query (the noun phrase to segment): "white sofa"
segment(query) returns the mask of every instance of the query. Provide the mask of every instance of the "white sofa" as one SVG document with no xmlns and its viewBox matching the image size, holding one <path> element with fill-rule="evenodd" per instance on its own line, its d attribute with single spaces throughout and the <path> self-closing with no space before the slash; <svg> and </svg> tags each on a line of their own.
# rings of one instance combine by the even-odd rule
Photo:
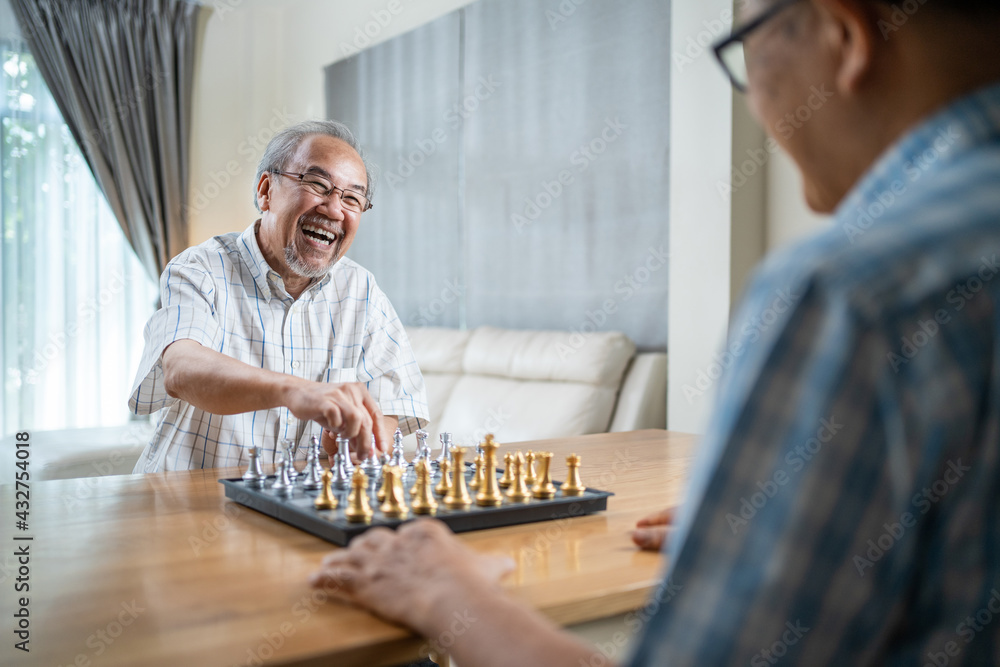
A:
<svg viewBox="0 0 1000 667">
<path fill-rule="evenodd" d="M 438 432 L 452 432 L 456 444 L 471 445 L 492 432 L 502 443 L 603 432 L 616 432 L 651 428 L 666 428 L 666 354 L 654 353 L 635 354 L 635 346 L 623 333 L 588 333 L 512 330 L 483 327 L 465 331 L 431 327 L 406 329 L 426 383 L 431 423 L 428 430 L 436 447 Z M 407 440 L 410 450 L 415 446 L 412 434 Z"/>
<path fill-rule="evenodd" d="M 635 354 L 635 345 L 621 333 L 589 333 L 511 330 L 482 327 L 467 331 L 439 328 L 407 328 L 408 335 L 426 382 L 431 420 L 428 430 L 434 447 L 441 431 L 451 431 L 457 444 L 470 446 L 492 432 L 503 442 L 666 427 L 666 354 Z M 130 473 L 154 429 L 148 422 L 137 422 L 125 427 L 32 432 L 31 480 L 77 478 Z M 3 439 L 1 450 L 8 453 L 0 463 L 0 484 L 14 483 L 13 437 Z M 416 447 L 413 434 L 406 439 L 409 451 Z"/>
</svg>

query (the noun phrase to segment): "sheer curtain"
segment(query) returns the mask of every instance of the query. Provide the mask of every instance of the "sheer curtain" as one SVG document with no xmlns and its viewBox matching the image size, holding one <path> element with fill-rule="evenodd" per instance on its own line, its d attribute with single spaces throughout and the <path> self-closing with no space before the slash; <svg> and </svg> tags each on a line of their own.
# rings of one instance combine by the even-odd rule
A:
<svg viewBox="0 0 1000 667">
<path fill-rule="evenodd" d="M 25 43 L 13 32 L 15 24 L 5 0 L 0 1 L 0 68 L 0 223 L 3 229 L 0 238 L 0 357 L 3 363 L 2 406 L 0 413 L 0 435 L 21 431 L 118 425 L 128 422 L 127 394 L 142 347 L 142 326 L 155 307 L 156 287 L 130 247 L 57 108 Z"/>
</svg>

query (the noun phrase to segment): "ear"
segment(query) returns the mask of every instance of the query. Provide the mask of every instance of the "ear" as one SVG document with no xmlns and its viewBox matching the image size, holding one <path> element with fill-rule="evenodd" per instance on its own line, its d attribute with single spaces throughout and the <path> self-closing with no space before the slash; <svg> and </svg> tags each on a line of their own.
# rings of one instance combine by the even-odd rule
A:
<svg viewBox="0 0 1000 667">
<path fill-rule="evenodd" d="M 270 198 L 269 194 L 270 186 L 270 173 L 265 171 L 261 176 L 257 186 L 257 201 L 258 207 L 262 212 L 269 209 L 269 202 Z"/>
<path fill-rule="evenodd" d="M 839 92 L 846 94 L 856 94 L 873 70 L 876 51 L 884 42 L 878 29 L 879 15 L 873 4 L 862 0 L 814 0 L 821 19 L 822 39 L 836 61 L 835 85 Z"/>
</svg>

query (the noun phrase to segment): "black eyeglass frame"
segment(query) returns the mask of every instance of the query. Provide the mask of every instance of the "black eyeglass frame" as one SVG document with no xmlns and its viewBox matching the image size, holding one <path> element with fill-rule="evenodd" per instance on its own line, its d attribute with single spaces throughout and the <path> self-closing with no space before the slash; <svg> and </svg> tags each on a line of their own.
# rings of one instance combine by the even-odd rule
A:
<svg viewBox="0 0 1000 667">
<path fill-rule="evenodd" d="M 327 197 L 336 192 L 340 192 L 341 204 L 343 205 L 345 193 L 349 192 L 353 195 L 362 199 L 365 204 L 358 213 L 363 213 L 373 208 L 373 204 L 367 196 L 355 190 L 351 189 L 340 188 L 331 182 L 330 188 L 320 196 Z M 329 180 L 325 176 L 315 173 L 305 173 L 289 172 L 273 169 L 268 171 L 274 174 L 293 178 L 298 181 L 299 185 L 305 185 L 305 178 L 308 176 L 320 178 L 324 180 Z"/>
<path fill-rule="evenodd" d="M 742 93 L 747 93 L 747 85 L 739 81 L 723 57 L 722 52 L 736 42 L 741 45 L 749 35 L 785 9 L 802 0 L 781 0 L 751 21 L 737 29 L 728 37 L 713 45 L 713 51 L 718 62 L 736 90 Z"/>
</svg>

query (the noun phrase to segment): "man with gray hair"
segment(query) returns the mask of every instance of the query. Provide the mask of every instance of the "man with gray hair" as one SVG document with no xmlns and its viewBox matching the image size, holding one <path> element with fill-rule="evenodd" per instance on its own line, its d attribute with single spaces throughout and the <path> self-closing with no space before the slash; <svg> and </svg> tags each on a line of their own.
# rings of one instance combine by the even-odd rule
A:
<svg viewBox="0 0 1000 667">
<path fill-rule="evenodd" d="M 247 462 L 250 446 L 261 445 L 265 458 L 275 458 L 280 438 L 305 442 L 321 428 L 324 449 L 335 451 L 335 434 L 349 438 L 359 458 L 368 455 L 373 436 L 384 451 L 396 426 L 408 433 L 424 425 L 428 415 L 423 380 L 403 328 L 393 308 L 368 271 L 344 257 L 357 232 L 362 214 L 371 208 L 373 181 L 357 141 L 345 125 L 332 121 L 308 121 L 283 129 L 269 143 L 257 169 L 253 201 L 262 216 L 244 231 L 220 235 L 181 253 L 169 263 L 161 277 L 161 306 L 145 326 L 146 345 L 129 402 L 134 414 L 148 414 L 162 410 L 155 434 L 135 467 L 134 473 L 233 466 Z"/>
</svg>

